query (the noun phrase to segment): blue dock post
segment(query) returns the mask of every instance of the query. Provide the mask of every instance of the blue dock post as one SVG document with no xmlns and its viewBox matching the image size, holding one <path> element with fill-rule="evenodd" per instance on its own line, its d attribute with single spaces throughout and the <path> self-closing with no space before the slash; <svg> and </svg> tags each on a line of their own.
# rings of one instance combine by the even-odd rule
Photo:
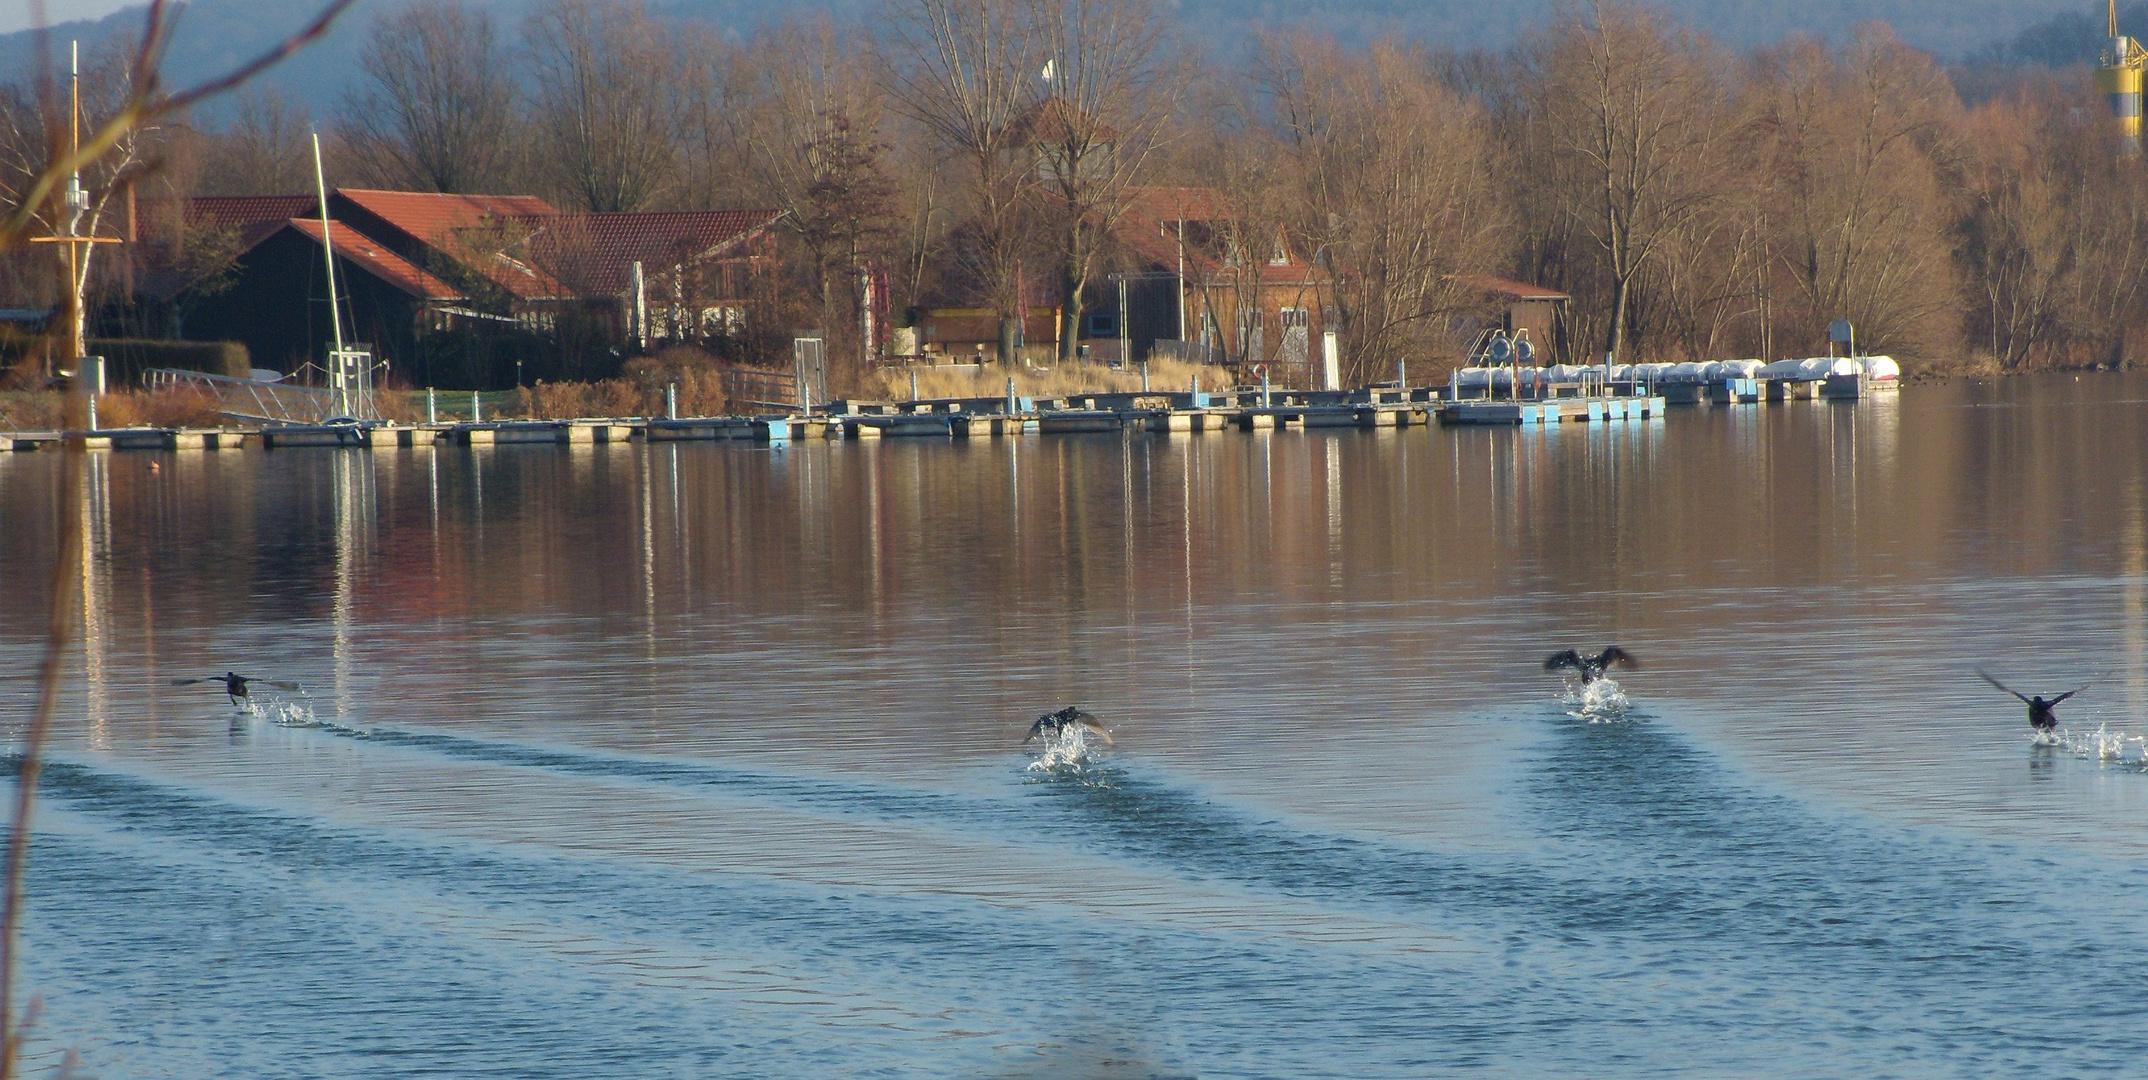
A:
<svg viewBox="0 0 2148 1080">
<path fill-rule="evenodd" d="M 434 388 L 428 387 L 426 391 L 426 403 L 427 421 L 428 425 L 437 423 L 437 414 Z"/>
<path fill-rule="evenodd" d="M 471 411 L 471 423 L 481 423 L 481 403 L 478 392 L 473 391 L 471 395 L 472 410 Z"/>
</svg>

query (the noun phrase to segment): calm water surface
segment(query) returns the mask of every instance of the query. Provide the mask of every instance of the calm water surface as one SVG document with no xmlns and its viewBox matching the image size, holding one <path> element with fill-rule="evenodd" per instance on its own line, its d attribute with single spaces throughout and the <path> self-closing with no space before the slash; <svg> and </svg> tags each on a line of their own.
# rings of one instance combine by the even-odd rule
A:
<svg viewBox="0 0 2148 1080">
<path fill-rule="evenodd" d="M 1678 411 L 1657 422 L 1598 427 L 813 444 L 780 450 L 700 445 L 107 456 L 93 462 L 85 642 L 38 820 L 25 979 L 44 1002 L 32 1055 L 98 1077 L 1127 1077 L 2104 1075 L 2148 1069 L 2148 774 L 2139 763 L 2148 718 L 2148 377 L 2107 375 L 1908 388 L 1897 401 Z M 27 715 L 58 478 L 57 455 L 0 456 L 0 705 L 10 726 Z M 1617 641 L 1643 658 L 1623 719 L 1579 710 L 1538 667 L 1547 650 Z M 1112 723 L 1116 750 L 1082 770 L 1031 772 L 1020 740 L 1035 714 L 1078 701 Z M 2020 706 L 1975 679 L 1976 665 L 2045 693 L 2100 679 L 2059 711 L 2074 742 L 2033 748 Z M 230 668 L 304 682 L 253 717 L 176 678 Z M 2117 761 L 2076 752 L 2100 726 Z"/>
</svg>

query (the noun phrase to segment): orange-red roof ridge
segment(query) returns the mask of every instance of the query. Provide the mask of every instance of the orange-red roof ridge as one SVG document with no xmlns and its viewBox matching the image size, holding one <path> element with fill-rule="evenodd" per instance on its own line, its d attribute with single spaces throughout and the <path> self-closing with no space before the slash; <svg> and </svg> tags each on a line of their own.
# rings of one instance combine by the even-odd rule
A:
<svg viewBox="0 0 2148 1080">
<path fill-rule="evenodd" d="M 331 237 L 335 254 L 409 294 L 426 300 L 449 300 L 462 298 L 462 292 L 339 221 L 332 223 Z M 317 218 L 298 217 L 286 220 L 285 226 L 296 229 L 315 243 L 322 241 L 321 221 Z"/>
</svg>

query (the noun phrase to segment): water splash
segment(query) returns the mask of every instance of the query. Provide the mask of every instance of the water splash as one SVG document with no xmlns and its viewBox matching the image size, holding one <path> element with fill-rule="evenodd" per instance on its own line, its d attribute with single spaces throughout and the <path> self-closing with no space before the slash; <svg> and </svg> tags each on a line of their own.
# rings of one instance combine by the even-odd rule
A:
<svg viewBox="0 0 2148 1080">
<path fill-rule="evenodd" d="M 322 726 L 316 717 L 310 701 L 275 698 L 251 697 L 235 706 L 232 721 L 234 730 L 249 727 L 256 721 L 264 721 L 276 726 L 292 728 L 306 728 Z"/>
<path fill-rule="evenodd" d="M 1631 703 L 1616 679 L 1605 676 L 1583 683 L 1569 681 L 1560 700 L 1569 708 L 1568 716 L 1591 723 L 1609 723 L 1627 721 Z"/>
<path fill-rule="evenodd" d="M 2148 737 L 2111 729 L 2108 723 L 2102 723 L 2093 731 L 2075 731 L 2063 728 L 2050 731 L 2037 731 L 2030 734 L 2031 745 L 2059 750 L 2080 758 L 2144 769 L 2148 769 Z"/>
<path fill-rule="evenodd" d="M 1069 725 L 1055 734 L 1037 736 L 1036 758 L 1025 768 L 1029 773 L 1067 775 L 1080 773 L 1103 760 L 1105 753 L 1100 739 L 1092 741 L 1092 734 L 1082 725 Z"/>
</svg>

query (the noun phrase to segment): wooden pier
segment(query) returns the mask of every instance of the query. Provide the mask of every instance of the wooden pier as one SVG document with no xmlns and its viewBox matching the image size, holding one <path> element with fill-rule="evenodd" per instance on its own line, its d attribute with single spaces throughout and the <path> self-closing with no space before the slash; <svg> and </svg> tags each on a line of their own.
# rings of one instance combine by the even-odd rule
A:
<svg viewBox="0 0 2148 1080">
<path fill-rule="evenodd" d="M 836 401 L 810 416 L 784 415 L 665 418 L 597 418 L 418 424 L 271 425 L 241 428 L 142 428 L 85 433 L 92 449 L 182 451 L 311 448 L 407 449 L 438 446 L 488 447 L 514 445 L 603 446 L 630 442 L 733 441 L 775 446 L 814 440 L 903 438 L 962 439 L 1046 435 L 1193 435 L 1233 430 L 1245 432 L 1333 428 L 1400 429 L 1437 423 L 1447 426 L 1537 426 L 1658 420 L 1674 406 L 1753 405 L 1792 400 L 1856 401 L 1896 390 L 1898 382 L 1848 375 L 1813 380 L 1744 378 L 1661 386 L 1613 384 L 1592 395 L 1516 399 L 1492 396 L 1457 397 L 1453 388 L 1381 386 L 1351 391 L 1265 389 L 1081 394 L 1060 398 L 1002 397 L 900 401 Z M 0 452 L 27 452 L 62 445 L 64 432 L 0 433 Z"/>
</svg>

